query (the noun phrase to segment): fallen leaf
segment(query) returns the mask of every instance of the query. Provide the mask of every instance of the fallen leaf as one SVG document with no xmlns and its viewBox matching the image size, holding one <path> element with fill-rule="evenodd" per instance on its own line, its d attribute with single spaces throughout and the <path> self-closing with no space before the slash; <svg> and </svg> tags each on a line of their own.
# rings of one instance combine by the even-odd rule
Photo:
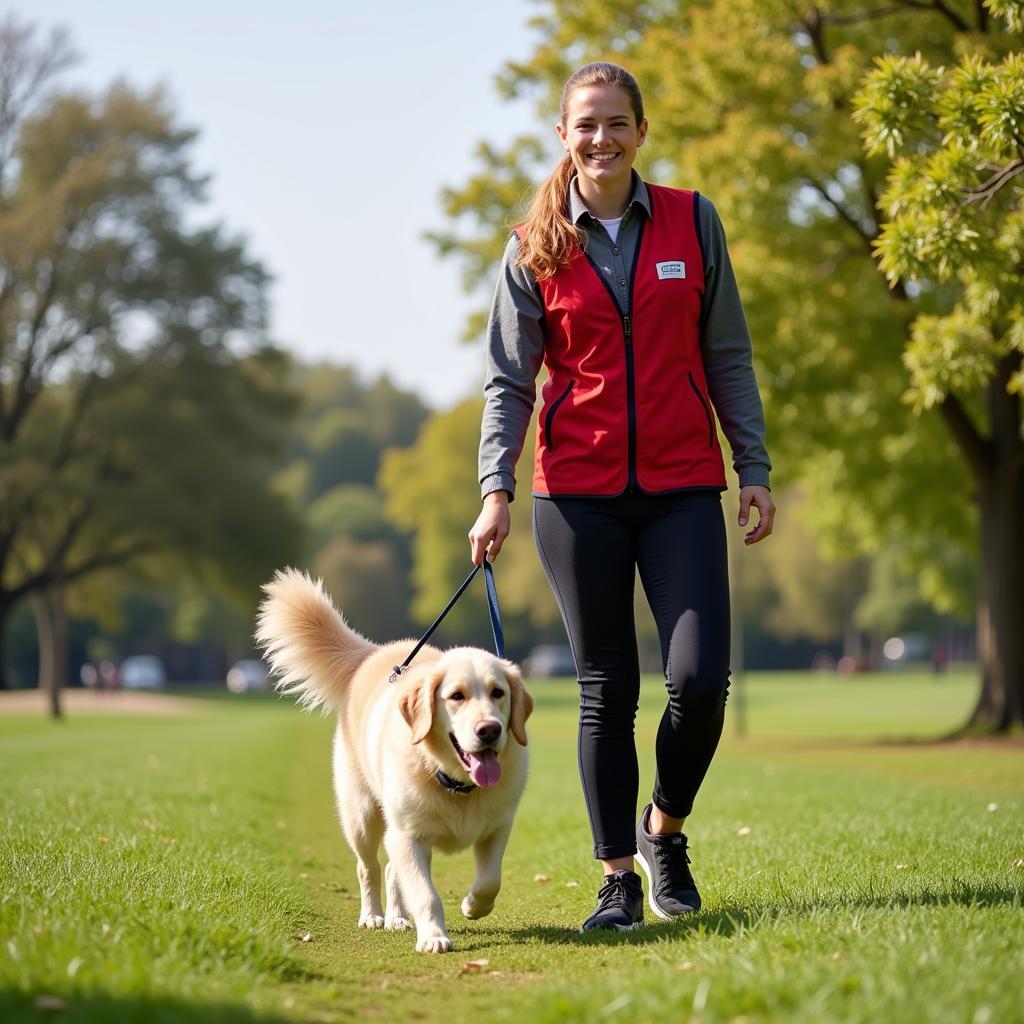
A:
<svg viewBox="0 0 1024 1024">
<path fill-rule="evenodd" d="M 577 881 L 572 880 L 566 883 L 566 888 L 579 888 L 581 884 Z"/>
<path fill-rule="evenodd" d="M 543 874 L 536 874 L 534 877 L 534 882 L 543 883 L 550 881 L 550 876 Z"/>
<path fill-rule="evenodd" d="M 54 1012 L 64 1012 L 68 1007 L 67 1002 L 59 997 L 51 995 L 39 995 L 34 1001 L 34 1007 L 40 1010 Z"/>
<path fill-rule="evenodd" d="M 744 837 L 750 835 L 752 831 L 750 827 L 744 826 L 737 831 L 737 835 L 740 837 Z"/>
<path fill-rule="evenodd" d="M 693 970 L 695 967 L 694 963 L 688 961 L 684 961 L 679 964 L 677 969 L 684 972 Z"/>
<path fill-rule="evenodd" d="M 843 954 L 839 951 L 834 951 L 831 957 L 832 961 L 838 961 L 843 958 Z"/>
<path fill-rule="evenodd" d="M 300 942 L 307 943 L 311 942 L 311 933 L 307 932 L 296 934 L 295 938 Z"/>
<path fill-rule="evenodd" d="M 1020 868 L 1024 867 L 1024 858 L 1018 858 L 1014 860 L 1012 866 L 1015 868 Z"/>
<path fill-rule="evenodd" d="M 70 978 L 74 978 L 83 964 L 84 962 L 82 958 L 74 957 L 68 964 L 66 970 L 67 976 Z"/>
<path fill-rule="evenodd" d="M 105 845 L 110 843 L 110 839 L 106 837 L 100 837 L 98 840 L 99 843 Z"/>
<path fill-rule="evenodd" d="M 489 966 L 489 960 L 486 958 L 481 958 L 464 962 L 460 972 L 462 974 L 483 971 Z"/>
<path fill-rule="evenodd" d="M 902 863 L 897 863 L 895 866 L 896 870 L 902 870 L 908 868 L 909 865 Z"/>
<path fill-rule="evenodd" d="M 987 804 L 987 811 L 991 813 L 998 810 L 998 804 L 994 802 Z"/>
</svg>

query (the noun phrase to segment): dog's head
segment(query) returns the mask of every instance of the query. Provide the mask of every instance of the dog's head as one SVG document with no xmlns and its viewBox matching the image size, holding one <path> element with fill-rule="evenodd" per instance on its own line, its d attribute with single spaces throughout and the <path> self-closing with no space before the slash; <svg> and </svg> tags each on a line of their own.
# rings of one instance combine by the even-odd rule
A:
<svg viewBox="0 0 1024 1024">
<path fill-rule="evenodd" d="M 420 668 L 412 668 L 399 701 L 401 713 L 410 727 L 414 745 L 426 741 L 430 751 L 446 769 L 456 769 L 469 776 L 476 785 L 486 788 L 496 783 L 501 776 L 500 756 L 508 741 L 509 733 L 522 747 L 527 745 L 525 723 L 533 708 L 533 700 L 523 684 L 518 668 L 510 662 L 476 648 L 458 648 L 446 652 L 438 661 Z"/>
</svg>

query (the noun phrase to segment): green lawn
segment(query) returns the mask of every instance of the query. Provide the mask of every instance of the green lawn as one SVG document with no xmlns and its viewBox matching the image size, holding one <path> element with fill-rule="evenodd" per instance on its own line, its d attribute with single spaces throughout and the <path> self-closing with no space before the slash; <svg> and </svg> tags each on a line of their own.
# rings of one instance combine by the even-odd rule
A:
<svg viewBox="0 0 1024 1024">
<path fill-rule="evenodd" d="M 969 678 L 896 675 L 841 681 L 823 675 L 751 675 L 746 690 L 747 738 L 734 737 L 735 714 L 688 829 L 706 909 L 679 924 L 654 924 L 628 935 L 577 934 L 598 885 L 575 767 L 575 692 L 571 683 L 535 682 L 537 710 L 531 722 L 532 775 L 506 859 L 504 891 L 491 918 L 464 922 L 457 906 L 471 875 L 471 854 L 435 858 L 434 876 L 445 902 L 456 953 L 439 958 L 414 953 L 411 934 L 356 931 L 357 892 L 352 859 L 336 825 L 329 781 L 330 722 L 268 698 L 192 701 L 189 713 L 164 718 L 76 716 L 60 724 L 0 712 L 0 1019 L 88 1021 L 531 1021 L 918 1021 L 981 1024 L 1024 1020 L 1024 747 L 931 743 L 964 719 L 973 695 Z M 661 696 L 653 679 L 645 689 L 639 732 L 645 788 Z M 61 1000 L 55 1012 L 35 1007 L 45 995 Z"/>
</svg>

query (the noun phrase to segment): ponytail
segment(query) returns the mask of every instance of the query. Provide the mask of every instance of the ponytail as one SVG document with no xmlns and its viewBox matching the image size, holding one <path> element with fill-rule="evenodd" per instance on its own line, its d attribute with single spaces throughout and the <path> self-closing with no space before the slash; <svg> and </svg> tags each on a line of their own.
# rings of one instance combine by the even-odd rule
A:
<svg viewBox="0 0 1024 1024">
<path fill-rule="evenodd" d="M 575 170 L 571 157 L 567 153 L 537 190 L 520 235 L 520 245 L 516 266 L 526 266 L 539 281 L 551 277 L 559 267 L 569 263 L 573 249 L 585 243 L 586 233 L 569 219 L 567 204 L 567 192 Z"/>
</svg>

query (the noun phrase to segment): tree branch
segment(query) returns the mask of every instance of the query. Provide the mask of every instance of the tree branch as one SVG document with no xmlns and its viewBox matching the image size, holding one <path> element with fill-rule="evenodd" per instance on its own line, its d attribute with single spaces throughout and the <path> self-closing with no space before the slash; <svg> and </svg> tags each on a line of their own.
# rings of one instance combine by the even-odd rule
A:
<svg viewBox="0 0 1024 1024">
<path fill-rule="evenodd" d="M 933 11 L 940 14 L 952 23 L 959 31 L 966 32 L 970 30 L 970 26 L 954 11 L 949 8 L 940 0 L 899 0 L 895 5 L 845 15 L 825 14 L 820 16 L 822 22 L 832 25 L 849 25 L 861 23 L 879 18 L 905 13 L 909 9 L 925 11 Z"/>
<path fill-rule="evenodd" d="M 980 486 L 988 480 L 993 470 L 994 456 L 991 443 L 980 434 L 956 395 L 949 393 L 938 407 L 941 415 L 972 472 L 976 481 Z"/>
<path fill-rule="evenodd" d="M 805 175 L 803 180 L 810 184 L 843 221 L 851 227 L 862 241 L 865 249 L 873 259 L 873 248 L 874 236 L 869 232 L 865 230 L 859 219 L 844 206 L 830 196 L 824 184 L 812 177 Z"/>
<path fill-rule="evenodd" d="M 983 207 L 987 206 L 992 199 L 1015 175 L 1024 171 L 1024 158 L 1015 161 L 997 171 L 994 175 L 981 185 L 975 188 L 962 189 L 966 202 L 973 202 L 981 200 Z"/>
<path fill-rule="evenodd" d="M 159 545 L 149 541 L 138 541 L 118 549 L 111 547 L 107 548 L 76 566 L 61 569 L 55 566 L 50 566 L 23 581 L 4 593 L 5 600 L 12 603 L 37 590 L 46 588 L 56 582 L 69 583 L 101 569 L 116 567 L 137 558 L 159 550 Z"/>
</svg>

